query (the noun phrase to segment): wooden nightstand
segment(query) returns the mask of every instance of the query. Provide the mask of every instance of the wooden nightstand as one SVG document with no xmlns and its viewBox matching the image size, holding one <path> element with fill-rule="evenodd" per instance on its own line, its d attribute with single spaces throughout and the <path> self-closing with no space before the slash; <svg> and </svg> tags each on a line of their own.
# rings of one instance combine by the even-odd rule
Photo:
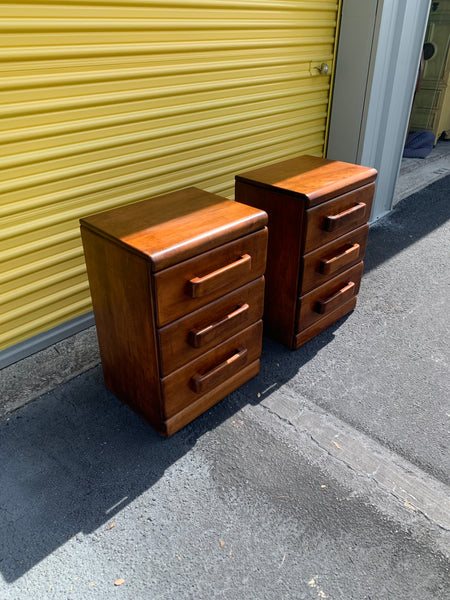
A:
<svg viewBox="0 0 450 600">
<path fill-rule="evenodd" d="M 367 241 L 368 225 L 377 173 L 375 169 L 309 156 L 295 158 L 236 176 L 236 200 L 268 212 L 269 237 L 267 263 L 264 322 L 267 333 L 294 350 L 354 308 L 363 270 L 363 258 Z"/>
<path fill-rule="evenodd" d="M 176 192 L 81 219 L 81 229 L 106 386 L 164 436 L 172 434 L 258 373 L 262 338 L 262 320 L 267 242 L 267 216 L 263 211 L 193 188 Z"/>
</svg>

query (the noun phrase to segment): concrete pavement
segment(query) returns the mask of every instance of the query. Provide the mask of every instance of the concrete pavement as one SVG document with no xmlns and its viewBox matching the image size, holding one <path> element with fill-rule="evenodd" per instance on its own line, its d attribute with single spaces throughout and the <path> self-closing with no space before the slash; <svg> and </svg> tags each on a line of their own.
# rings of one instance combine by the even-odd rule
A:
<svg viewBox="0 0 450 600">
<path fill-rule="evenodd" d="M 0 600 L 77 600 L 86 598 L 159 599 L 312 599 L 351 600 L 442 599 L 450 596 L 449 403 L 448 349 L 449 331 L 448 309 L 449 287 L 448 250 L 450 178 L 401 203 L 394 212 L 371 229 L 364 276 L 356 311 L 294 353 L 265 338 L 261 374 L 167 441 L 162 439 L 104 388 L 99 365 L 0 420 Z"/>
</svg>

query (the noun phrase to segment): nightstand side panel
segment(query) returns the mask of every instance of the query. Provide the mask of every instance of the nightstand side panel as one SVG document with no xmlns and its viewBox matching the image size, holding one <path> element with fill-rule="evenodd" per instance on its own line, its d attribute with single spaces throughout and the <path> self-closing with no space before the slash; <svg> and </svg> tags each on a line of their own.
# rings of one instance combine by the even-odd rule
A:
<svg viewBox="0 0 450 600">
<path fill-rule="evenodd" d="M 267 255 L 264 319 L 265 329 L 271 336 L 285 344 L 291 346 L 295 322 L 303 231 L 305 208 L 304 199 L 263 187 L 256 183 L 248 183 L 237 178 L 235 188 L 236 201 L 261 209 L 268 214 L 268 227 L 269 233 Z"/>
<path fill-rule="evenodd" d="M 157 430 L 163 433 L 161 426 L 164 419 L 162 406 L 158 364 L 159 360 L 157 349 L 151 282 L 150 265 L 146 260 L 82 226 L 81 230 L 102 362 L 105 384 L 113 393 L 147 421 Z"/>
</svg>

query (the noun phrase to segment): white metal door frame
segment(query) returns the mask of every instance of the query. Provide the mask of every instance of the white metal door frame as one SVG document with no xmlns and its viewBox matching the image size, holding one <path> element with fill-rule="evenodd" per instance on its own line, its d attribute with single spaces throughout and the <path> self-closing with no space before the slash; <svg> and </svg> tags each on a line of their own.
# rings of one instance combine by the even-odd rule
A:
<svg viewBox="0 0 450 600">
<path fill-rule="evenodd" d="M 343 0 L 341 24 L 327 154 L 328 158 L 362 164 L 376 168 L 379 173 L 371 218 L 372 222 L 381 217 L 392 209 L 395 186 L 397 181 L 413 98 L 418 69 L 431 0 Z"/>
</svg>

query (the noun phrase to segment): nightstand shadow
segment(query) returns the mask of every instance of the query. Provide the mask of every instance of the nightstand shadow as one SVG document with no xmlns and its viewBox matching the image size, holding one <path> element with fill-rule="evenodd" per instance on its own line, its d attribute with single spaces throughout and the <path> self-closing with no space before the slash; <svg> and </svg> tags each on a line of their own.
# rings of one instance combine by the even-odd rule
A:
<svg viewBox="0 0 450 600">
<path fill-rule="evenodd" d="M 0 421 L 0 448 L 2 459 L 0 486 L 0 538 L 2 542 L 0 557 L 0 572 L 6 582 L 13 582 L 71 539 L 85 536 L 105 528 L 114 521 L 117 514 L 154 486 L 170 467 L 191 450 L 200 436 L 212 431 L 247 405 L 257 405 L 269 394 L 297 375 L 302 366 L 314 358 L 319 350 L 332 341 L 336 329 L 346 317 L 294 352 L 268 338 L 264 337 L 260 373 L 170 438 L 164 439 L 105 388 L 100 365 L 64 384 Z"/>
</svg>

